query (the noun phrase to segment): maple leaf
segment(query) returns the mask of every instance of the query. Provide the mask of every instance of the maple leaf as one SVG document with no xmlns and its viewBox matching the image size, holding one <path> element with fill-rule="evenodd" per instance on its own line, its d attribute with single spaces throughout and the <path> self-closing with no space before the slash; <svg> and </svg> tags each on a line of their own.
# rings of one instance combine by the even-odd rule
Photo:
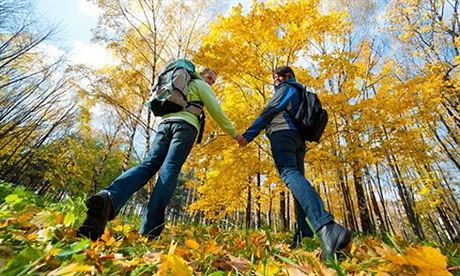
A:
<svg viewBox="0 0 460 276">
<path fill-rule="evenodd" d="M 172 275 L 181 275 L 185 276 L 192 275 L 193 270 L 192 269 L 185 261 L 184 259 L 179 256 L 175 255 L 165 255 L 163 259 L 162 263 L 161 263 L 158 275 L 163 276 L 168 275 L 168 271 L 170 271 L 171 269 Z"/>
<path fill-rule="evenodd" d="M 405 251 L 405 257 L 408 263 L 417 267 L 420 269 L 420 275 L 451 275 L 447 270 L 447 257 L 443 255 L 439 249 L 427 246 L 418 246 L 414 247 L 408 248 Z"/>
</svg>

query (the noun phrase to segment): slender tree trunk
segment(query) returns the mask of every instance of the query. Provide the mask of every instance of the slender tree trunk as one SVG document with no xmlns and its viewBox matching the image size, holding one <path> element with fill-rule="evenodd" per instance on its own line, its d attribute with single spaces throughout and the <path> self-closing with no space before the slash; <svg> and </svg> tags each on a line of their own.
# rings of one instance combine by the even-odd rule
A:
<svg viewBox="0 0 460 276">
<path fill-rule="evenodd" d="M 93 194 L 97 192 L 98 188 L 98 181 L 101 173 L 104 167 L 109 155 L 112 151 L 112 149 L 115 143 L 116 138 L 120 129 L 121 129 L 122 124 L 119 124 L 116 129 L 113 135 L 108 139 L 108 143 L 101 160 L 100 162 L 95 169 L 91 182 L 91 189 L 90 193 Z"/>
<path fill-rule="evenodd" d="M 439 236 L 438 230 L 435 224 L 434 223 L 432 218 L 428 212 L 427 216 L 430 223 L 432 225 L 433 231 L 437 237 L 439 242 L 443 245 L 444 245 L 444 242 L 440 235 Z"/>
<path fill-rule="evenodd" d="M 285 231 L 287 230 L 286 209 L 286 194 L 284 190 L 280 192 L 280 211 L 279 215 L 280 217 L 281 227 L 280 231 Z"/>
<path fill-rule="evenodd" d="M 286 202 L 286 222 L 285 229 L 292 230 L 291 227 L 291 211 L 290 213 L 291 207 L 291 193 L 287 193 Z"/>
<path fill-rule="evenodd" d="M 448 216 L 443 208 L 439 206 L 437 206 L 436 209 L 438 212 L 448 235 L 449 236 L 451 241 L 454 242 L 458 242 L 459 240 L 459 238 L 454 229 L 452 225 Z"/>
<path fill-rule="evenodd" d="M 321 181 L 320 183 L 320 187 L 322 186 L 324 194 L 325 194 L 326 204 L 329 211 L 329 212 L 333 213 L 333 210 L 330 203 L 328 191 L 325 183 L 323 182 L 325 181 Z"/>
<path fill-rule="evenodd" d="M 134 144 L 134 139 L 136 134 L 137 128 L 137 124 L 133 126 L 131 130 L 131 134 L 128 143 L 128 148 L 125 154 L 123 164 L 122 171 L 124 172 L 128 169 L 130 160 L 131 158 L 131 154 Z"/>
<path fill-rule="evenodd" d="M 460 209 L 457 200 L 455 196 L 455 191 L 451 188 L 448 180 L 445 174 L 440 166 L 436 161 L 435 164 L 437 168 L 437 170 L 440 174 L 447 189 L 448 189 L 450 198 L 453 203 L 455 210 L 455 216 L 458 224 L 460 224 L 460 219 L 459 217 L 460 213 Z"/>
<path fill-rule="evenodd" d="M 267 217 L 269 227 L 272 228 L 273 226 L 272 222 L 273 202 L 273 196 L 272 191 L 270 183 L 268 186 L 269 192 L 269 208 Z"/>
<path fill-rule="evenodd" d="M 417 237 L 422 240 L 424 239 L 424 235 L 418 218 L 413 207 L 413 202 L 410 197 L 406 187 L 400 180 L 402 178 L 394 156 L 390 155 L 387 157 L 389 160 L 389 165 L 393 175 L 398 192 L 399 196 L 401 200 L 410 224 L 412 229 Z"/>
<path fill-rule="evenodd" d="M 257 203 L 257 209 L 256 214 L 257 218 L 256 229 L 260 229 L 262 225 L 261 212 L 261 199 L 260 195 L 261 191 L 261 174 L 259 173 L 257 173 L 257 177 L 256 178 L 257 182 L 258 192 L 256 199 Z"/>
<path fill-rule="evenodd" d="M 346 213 L 345 221 L 347 227 L 353 230 L 358 230 L 356 221 L 354 215 L 353 203 L 349 191 L 347 184 L 346 175 L 343 171 L 341 171 L 340 186 L 342 193 L 344 201 L 345 206 L 344 206 Z"/>
<path fill-rule="evenodd" d="M 375 194 L 372 184 L 373 180 L 368 168 L 366 168 L 367 173 L 368 177 L 368 188 L 371 201 L 373 208 L 374 213 L 376 214 L 378 221 L 378 228 L 384 230 L 382 231 L 387 231 L 387 228 L 385 224 L 385 221 L 380 210 Z"/>
<path fill-rule="evenodd" d="M 245 220 L 246 228 L 250 228 L 251 226 L 251 215 L 252 209 L 251 211 L 252 200 L 251 196 L 252 198 L 251 186 L 249 182 L 248 186 L 247 197 L 246 213 Z"/>
<path fill-rule="evenodd" d="M 378 191 L 379 197 L 382 207 L 384 215 L 385 220 L 389 230 L 390 228 L 392 232 L 395 233 L 394 227 L 389 218 L 386 205 L 384 195 L 383 197 L 383 192 L 381 182 L 381 178 L 378 164 L 375 164 L 376 170 L 376 174 Z"/>
<path fill-rule="evenodd" d="M 362 177 L 359 174 L 361 173 L 353 169 L 353 176 L 357 198 L 358 204 L 359 213 L 361 224 L 361 230 L 365 233 L 369 233 L 373 232 L 368 208 L 365 194 L 364 190 Z"/>
<path fill-rule="evenodd" d="M 458 172 L 459 170 L 460 172 L 460 162 L 456 157 L 447 147 L 443 141 L 443 139 L 439 137 L 439 135 L 435 129 L 430 125 L 430 127 L 438 143 L 444 151 L 445 153 L 452 162 L 456 167 Z"/>
</svg>

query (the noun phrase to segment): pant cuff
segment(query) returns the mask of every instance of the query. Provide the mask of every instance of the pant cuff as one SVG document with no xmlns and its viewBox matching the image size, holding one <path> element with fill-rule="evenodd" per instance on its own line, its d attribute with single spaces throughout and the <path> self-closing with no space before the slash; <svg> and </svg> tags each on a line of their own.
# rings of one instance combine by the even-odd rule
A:
<svg viewBox="0 0 460 276">
<path fill-rule="evenodd" d="M 332 215 L 327 215 L 329 216 L 324 217 L 319 220 L 314 224 L 313 223 L 314 231 L 316 232 L 323 226 L 333 221 L 333 219 Z"/>
</svg>

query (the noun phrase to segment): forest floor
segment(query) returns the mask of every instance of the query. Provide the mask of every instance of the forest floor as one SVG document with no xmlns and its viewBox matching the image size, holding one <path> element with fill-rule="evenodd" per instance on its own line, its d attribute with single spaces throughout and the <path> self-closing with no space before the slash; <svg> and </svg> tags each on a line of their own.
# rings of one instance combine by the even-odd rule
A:
<svg viewBox="0 0 460 276">
<path fill-rule="evenodd" d="M 380 236 L 355 236 L 348 252 L 339 260 L 332 260 L 322 264 L 318 257 L 318 241 L 314 239 L 304 239 L 301 247 L 297 249 L 288 248 L 293 233 L 275 233 L 270 230 L 224 229 L 216 225 L 182 224 L 168 225 L 159 240 L 148 240 L 137 233 L 138 218 L 121 218 L 110 222 L 105 233 L 100 240 L 93 242 L 76 236 L 76 228 L 84 218 L 85 210 L 83 197 L 59 203 L 46 201 L 22 189 L 15 190 L 0 183 L 0 275 L 124 275 L 245 275 L 389 275 L 460 275 L 460 246 L 456 244 L 440 245 L 428 242 L 411 243 L 385 233 Z"/>
</svg>

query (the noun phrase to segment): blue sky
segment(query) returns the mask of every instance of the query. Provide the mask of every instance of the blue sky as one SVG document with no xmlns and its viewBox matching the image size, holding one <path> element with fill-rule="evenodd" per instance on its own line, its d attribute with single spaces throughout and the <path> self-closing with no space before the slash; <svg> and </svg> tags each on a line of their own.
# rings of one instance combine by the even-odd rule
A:
<svg viewBox="0 0 460 276">
<path fill-rule="evenodd" d="M 91 43 L 92 34 L 91 29 L 96 27 L 97 19 L 100 14 L 100 10 L 93 4 L 85 0 L 31 0 L 35 6 L 35 11 L 40 22 L 46 24 L 57 25 L 58 32 L 42 46 L 52 61 L 65 53 L 72 64 L 84 64 L 94 68 L 98 68 L 111 63 L 116 63 L 109 52 L 105 49 L 103 45 Z M 250 6 L 251 0 L 227 0 L 228 10 L 233 6 L 241 2 L 246 9 Z M 92 109 L 94 118 L 97 118 L 104 113 L 102 109 L 96 107 Z M 102 127 L 96 120 L 92 123 L 98 128 Z M 224 5 L 226 2 L 218 2 Z M 142 144 L 141 142 L 136 144 Z"/>
<path fill-rule="evenodd" d="M 55 23 L 59 25 L 59 32 L 51 42 L 51 43 L 59 45 L 64 50 L 71 50 L 75 43 L 75 42 L 80 41 L 83 43 L 89 43 L 91 38 L 91 28 L 95 27 L 97 20 L 97 9 L 85 0 L 36 0 L 36 11 L 41 19 L 51 24 Z"/>
<path fill-rule="evenodd" d="M 34 0 L 35 10 L 39 19 L 44 23 L 58 26 L 58 31 L 51 40 L 48 41 L 48 48 L 51 55 L 60 56 L 58 54 L 67 53 L 71 62 L 76 63 L 83 63 L 94 67 L 98 67 L 113 61 L 108 51 L 105 50 L 103 46 L 91 43 L 91 29 L 95 27 L 100 11 L 94 4 L 85 0 Z M 249 7 L 251 0 L 227 0 L 228 7 L 234 6 L 238 3 L 242 3 L 245 7 Z"/>
</svg>

